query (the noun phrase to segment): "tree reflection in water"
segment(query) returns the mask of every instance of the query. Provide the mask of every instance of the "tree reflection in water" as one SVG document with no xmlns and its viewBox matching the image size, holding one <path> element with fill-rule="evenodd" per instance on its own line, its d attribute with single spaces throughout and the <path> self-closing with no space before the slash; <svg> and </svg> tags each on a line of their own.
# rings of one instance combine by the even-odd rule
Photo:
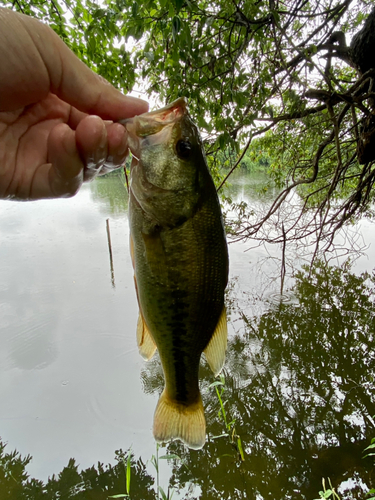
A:
<svg viewBox="0 0 375 500">
<path fill-rule="evenodd" d="M 182 447 L 175 442 L 168 446 L 169 450 L 185 457 L 187 467 L 175 465 L 172 483 L 176 489 L 190 482 L 200 486 L 202 499 L 286 499 L 317 498 L 323 477 L 330 477 L 333 485 L 339 488 L 343 499 L 363 499 L 375 481 L 375 470 L 370 459 L 363 460 L 363 450 L 375 434 L 374 418 L 375 410 L 374 387 L 375 355 L 375 304 L 374 295 L 375 275 L 354 275 L 346 268 L 327 267 L 321 263 L 296 275 L 295 290 L 296 301 L 292 304 L 279 304 L 257 318 L 242 317 L 246 333 L 233 337 L 229 344 L 226 376 L 225 407 L 230 419 L 235 419 L 235 431 L 240 437 L 246 455 L 244 461 L 240 460 L 236 448 L 229 438 L 210 439 L 202 451 L 184 453 Z M 209 434 L 215 436 L 223 433 L 223 425 L 217 417 L 220 407 L 215 390 L 204 390 Z M 208 370 L 201 370 L 206 386 L 212 381 Z M 151 369 L 149 378 L 152 389 L 155 379 Z"/>
<path fill-rule="evenodd" d="M 106 216 L 109 215 L 114 218 L 123 218 L 128 213 L 128 195 L 125 176 L 123 170 L 118 170 L 98 178 L 90 184 L 90 193 L 93 200 L 98 206 L 99 210 L 103 211 Z"/>
<path fill-rule="evenodd" d="M 5 449 L 5 445 L 0 440 L 0 498 L 5 500 L 54 500 L 58 499 L 71 500 L 107 500 L 109 496 L 125 493 L 126 475 L 125 463 L 129 452 L 116 451 L 116 465 L 105 465 L 100 463 L 85 470 L 79 471 L 74 459 L 70 459 L 68 464 L 57 476 L 53 475 L 45 485 L 42 481 L 29 478 L 25 468 L 31 460 L 30 456 L 22 457 L 18 452 L 9 452 Z M 132 456 L 131 463 L 131 498 L 139 500 L 152 500 L 157 498 L 153 487 L 154 479 L 146 472 L 146 468 L 141 459 L 135 460 Z"/>
<path fill-rule="evenodd" d="M 320 264 L 296 274 L 294 304 L 280 303 L 258 317 L 252 319 L 239 311 L 245 329 L 230 340 L 227 358 L 223 399 L 228 419 L 234 421 L 235 433 L 240 436 L 245 455 L 243 461 L 231 436 L 215 438 L 226 430 L 220 417 L 220 405 L 214 388 L 208 388 L 213 380 L 207 365 L 202 367 L 202 390 L 205 402 L 209 439 L 202 451 L 187 450 L 177 442 L 167 445 L 168 452 L 183 458 L 172 462 L 172 476 L 169 484 L 185 499 L 316 499 L 321 488 L 322 477 L 329 477 L 343 499 L 364 499 L 375 481 L 375 470 L 372 457 L 363 458 L 363 451 L 375 434 L 374 416 L 375 412 L 374 376 L 375 368 L 375 275 L 364 274 L 357 276 L 351 273 L 349 267 L 335 268 Z M 125 470 L 121 459 L 126 455 L 117 451 L 118 465 L 99 465 L 79 472 L 73 459 L 57 477 L 53 476 L 47 483 L 27 478 L 24 469 L 30 458 L 6 453 L 0 445 L 0 498 L 15 499 L 102 499 L 125 491 Z M 132 458 L 131 499 L 155 499 L 154 480 L 148 473 L 142 460 Z M 145 392 L 162 392 L 163 382 L 160 365 L 157 359 L 147 364 L 142 374 Z"/>
</svg>

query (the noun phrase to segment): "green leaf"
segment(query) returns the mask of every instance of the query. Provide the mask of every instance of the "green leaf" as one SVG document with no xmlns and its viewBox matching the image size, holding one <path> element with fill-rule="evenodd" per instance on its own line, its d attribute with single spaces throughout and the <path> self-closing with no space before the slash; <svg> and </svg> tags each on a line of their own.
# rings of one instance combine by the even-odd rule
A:
<svg viewBox="0 0 375 500">
<path fill-rule="evenodd" d="M 154 61 L 154 53 L 152 52 L 144 52 L 144 55 L 150 62 Z"/>
<path fill-rule="evenodd" d="M 131 472 L 131 454 L 130 451 L 127 458 L 126 471 L 126 490 L 128 495 L 130 494 L 130 490 Z"/>
<path fill-rule="evenodd" d="M 241 458 L 242 461 L 245 461 L 245 458 L 243 449 L 241 439 L 239 436 L 237 439 L 237 445 Z"/>
<path fill-rule="evenodd" d="M 134 26 L 129 26 L 129 27 L 126 32 L 125 37 L 125 38 L 127 41 L 129 37 L 133 37 L 134 39 L 136 32 L 136 26 L 132 25 Z"/>
<path fill-rule="evenodd" d="M 175 16 L 172 21 L 172 37 L 174 42 L 176 42 L 176 38 L 180 30 L 181 24 L 180 19 L 176 16 Z"/>
<path fill-rule="evenodd" d="M 137 17 L 138 12 L 139 8 L 137 1 L 136 3 L 135 1 L 132 5 L 131 9 L 131 13 L 132 17 Z"/>
<path fill-rule="evenodd" d="M 174 0 L 176 11 L 179 12 L 184 2 L 184 0 Z"/>
<path fill-rule="evenodd" d="M 159 468 L 157 459 L 154 454 L 153 456 L 152 454 L 151 460 L 150 460 L 153 466 L 154 466 L 157 473 L 159 472 Z"/>
<path fill-rule="evenodd" d="M 364 451 L 371 450 L 375 450 L 375 438 L 373 438 L 370 445 L 364 449 Z M 375 456 L 375 453 L 368 453 L 362 458 L 365 458 L 371 456 Z"/>
<path fill-rule="evenodd" d="M 223 437 L 227 437 L 230 435 L 227 433 L 222 433 L 224 434 L 213 436 L 212 435 L 210 439 L 213 440 L 218 439 Z"/>
<path fill-rule="evenodd" d="M 165 500 L 170 500 L 168 499 L 169 495 L 167 496 L 164 491 L 162 487 L 160 485 L 159 487 L 159 491 L 161 494 L 162 499 Z"/>
<path fill-rule="evenodd" d="M 371 449 L 374 449 L 375 447 L 375 441 L 372 445 L 371 443 L 368 447 L 366 447 L 364 451 Z"/>
<path fill-rule="evenodd" d="M 227 133 L 224 133 L 219 136 L 218 141 L 220 149 L 224 150 L 227 146 L 228 145 L 228 141 L 229 137 Z"/>
<path fill-rule="evenodd" d="M 167 454 L 169 455 L 164 455 L 159 457 L 159 460 L 164 459 L 172 459 L 181 460 L 181 456 L 180 458 L 177 454 Z"/>
<path fill-rule="evenodd" d="M 219 386 L 219 385 L 223 386 L 225 384 L 221 381 L 216 381 L 212 383 L 209 386 L 209 388 Z"/>
</svg>

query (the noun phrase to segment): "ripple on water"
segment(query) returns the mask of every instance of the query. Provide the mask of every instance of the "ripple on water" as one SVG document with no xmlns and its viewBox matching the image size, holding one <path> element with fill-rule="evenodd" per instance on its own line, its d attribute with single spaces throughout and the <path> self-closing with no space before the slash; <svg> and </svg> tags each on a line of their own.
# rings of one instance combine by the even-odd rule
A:
<svg viewBox="0 0 375 500">
<path fill-rule="evenodd" d="M 292 304 L 296 305 L 299 303 L 298 299 L 293 291 L 288 291 L 281 293 L 277 292 L 273 292 L 268 294 L 264 297 L 265 301 L 273 305 L 281 305 L 279 304 L 292 305 Z"/>
<path fill-rule="evenodd" d="M 7 343 L 8 347 L 8 354 L 7 356 L 10 366 L 25 370 L 42 369 L 50 365 L 57 358 L 58 350 L 53 334 L 55 327 L 55 319 L 52 314 L 47 314 L 42 317 L 37 318 L 33 318 L 32 322 L 27 322 L 19 324 L 14 331 L 10 332 Z"/>
</svg>

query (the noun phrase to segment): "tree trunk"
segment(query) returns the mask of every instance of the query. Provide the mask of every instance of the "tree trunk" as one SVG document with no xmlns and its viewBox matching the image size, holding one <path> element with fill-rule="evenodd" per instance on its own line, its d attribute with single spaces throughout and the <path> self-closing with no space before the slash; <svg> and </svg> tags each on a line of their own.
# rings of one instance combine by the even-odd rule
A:
<svg viewBox="0 0 375 500">
<path fill-rule="evenodd" d="M 362 29 L 354 35 L 350 47 L 350 57 L 354 66 L 362 74 L 363 74 L 370 69 L 374 69 L 375 63 L 375 7 L 368 16 Z"/>
<path fill-rule="evenodd" d="M 375 68 L 375 7 L 367 18 L 362 29 L 353 37 L 350 47 L 349 54 L 354 66 L 358 71 L 361 76 L 368 71 Z M 357 146 L 357 156 L 360 164 L 365 164 L 371 161 L 375 160 L 375 103 L 374 99 L 369 99 L 370 110 L 370 114 L 364 118 L 361 124 L 360 133 Z M 372 78 L 370 84 L 364 88 L 364 92 L 375 90 Z"/>
</svg>

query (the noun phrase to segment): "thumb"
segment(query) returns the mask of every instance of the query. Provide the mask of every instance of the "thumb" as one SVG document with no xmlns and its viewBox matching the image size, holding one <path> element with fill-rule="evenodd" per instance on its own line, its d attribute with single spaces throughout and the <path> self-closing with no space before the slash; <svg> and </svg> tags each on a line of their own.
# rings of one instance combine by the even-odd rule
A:
<svg viewBox="0 0 375 500">
<path fill-rule="evenodd" d="M 148 111 L 148 103 L 140 99 L 129 96 L 125 96 L 102 77 L 98 75 L 88 68 L 83 62 L 79 60 L 71 50 L 58 38 L 58 50 L 60 54 L 61 66 L 61 78 L 56 83 L 52 81 L 51 90 L 63 100 L 81 111 L 90 114 L 95 114 L 104 119 L 117 120 L 130 117 L 141 114 Z"/>
<path fill-rule="evenodd" d="M 59 98 L 78 109 L 89 114 L 96 114 L 105 119 L 116 120 L 129 117 L 146 112 L 148 108 L 148 103 L 140 99 L 123 95 L 104 79 L 88 68 L 65 44 L 51 28 L 39 22 L 23 16 L 24 23 L 33 22 L 33 26 L 28 31 L 43 61 L 50 79 L 50 91 L 56 94 Z M 38 28 L 36 31 L 34 23 L 37 23 Z"/>
</svg>

